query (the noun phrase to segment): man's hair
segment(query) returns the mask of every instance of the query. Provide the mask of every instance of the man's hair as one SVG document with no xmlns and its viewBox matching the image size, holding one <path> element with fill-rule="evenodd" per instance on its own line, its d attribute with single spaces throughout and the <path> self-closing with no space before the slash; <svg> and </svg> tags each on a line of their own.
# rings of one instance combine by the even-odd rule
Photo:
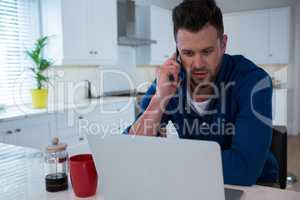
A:
<svg viewBox="0 0 300 200">
<path fill-rule="evenodd" d="M 222 37 L 224 33 L 223 18 L 220 8 L 216 5 L 215 0 L 185 0 L 177 6 L 172 10 L 172 17 L 174 25 L 174 37 L 177 41 L 177 33 L 179 29 L 185 29 L 192 32 L 197 32 L 201 30 L 205 25 L 209 24 L 216 28 L 219 38 L 223 38 Z"/>
</svg>

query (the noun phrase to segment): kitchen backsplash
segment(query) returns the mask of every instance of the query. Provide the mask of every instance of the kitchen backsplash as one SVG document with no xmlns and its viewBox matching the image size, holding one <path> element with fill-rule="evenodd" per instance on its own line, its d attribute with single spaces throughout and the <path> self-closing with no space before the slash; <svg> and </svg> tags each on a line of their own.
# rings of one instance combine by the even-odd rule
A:
<svg viewBox="0 0 300 200">
<path fill-rule="evenodd" d="M 48 71 L 51 83 L 49 86 L 49 104 L 55 103 L 53 104 L 64 103 L 69 103 L 82 101 L 87 95 L 86 88 L 87 88 L 87 84 L 86 80 L 90 80 L 94 85 L 100 85 L 95 82 L 99 82 L 97 75 L 99 70 L 95 67 L 70 67 L 58 66 Z"/>
<path fill-rule="evenodd" d="M 103 92 L 138 89 L 140 91 L 145 91 L 149 86 L 155 77 L 155 68 L 142 68 L 136 67 L 135 60 L 135 49 L 131 47 L 127 47 L 119 46 L 118 61 L 116 66 L 57 66 L 52 68 L 48 71 L 51 81 L 51 85 L 49 85 L 49 104 L 70 103 L 77 103 L 87 98 L 87 84 L 86 80 L 89 80 L 92 84 L 92 92 L 94 96 L 102 95 Z"/>
</svg>

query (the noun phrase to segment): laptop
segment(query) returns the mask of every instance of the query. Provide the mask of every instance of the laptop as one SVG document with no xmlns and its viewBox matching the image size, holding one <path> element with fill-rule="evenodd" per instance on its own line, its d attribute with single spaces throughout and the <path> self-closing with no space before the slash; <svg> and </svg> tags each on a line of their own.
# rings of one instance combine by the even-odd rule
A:
<svg viewBox="0 0 300 200">
<path fill-rule="evenodd" d="M 101 134 L 97 135 L 88 134 L 87 137 L 93 156 L 100 179 L 100 190 L 106 200 L 116 200 L 120 199 L 127 200 L 163 200 L 167 199 L 178 200 L 184 199 L 189 200 L 209 199 L 210 200 L 225 200 L 225 193 L 228 199 L 232 200 L 239 199 L 242 195 L 243 191 L 228 189 L 224 189 L 220 148 L 218 144 L 214 142 L 194 140 L 160 138 L 155 137 L 120 135 L 107 135 L 103 138 Z"/>
</svg>

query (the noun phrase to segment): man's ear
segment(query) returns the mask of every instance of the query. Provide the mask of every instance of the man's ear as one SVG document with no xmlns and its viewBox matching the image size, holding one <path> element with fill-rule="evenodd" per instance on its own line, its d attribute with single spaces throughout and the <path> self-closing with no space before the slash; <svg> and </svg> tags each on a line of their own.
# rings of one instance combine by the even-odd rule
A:
<svg viewBox="0 0 300 200">
<path fill-rule="evenodd" d="M 225 52 L 226 50 L 228 37 L 227 34 L 224 34 L 222 38 L 221 45 L 222 51 Z"/>
</svg>

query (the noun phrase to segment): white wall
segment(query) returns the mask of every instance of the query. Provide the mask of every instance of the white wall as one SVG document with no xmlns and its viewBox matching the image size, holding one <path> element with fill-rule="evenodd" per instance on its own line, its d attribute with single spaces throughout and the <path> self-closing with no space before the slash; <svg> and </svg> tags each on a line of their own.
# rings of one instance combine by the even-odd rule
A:
<svg viewBox="0 0 300 200">
<path fill-rule="evenodd" d="M 298 0 L 216 0 L 216 2 L 222 10 L 222 11 L 226 13 L 240 11 L 252 10 L 265 9 L 288 6 L 293 4 Z"/>
<path fill-rule="evenodd" d="M 293 17 L 294 30 L 293 34 L 294 38 L 291 41 L 294 47 L 294 52 L 292 55 L 292 63 L 288 76 L 289 76 L 290 84 L 292 88 L 292 93 L 288 101 L 290 115 L 288 116 L 288 120 L 290 124 L 289 128 L 291 133 L 298 134 L 300 133 L 300 79 L 300 3 L 296 4 L 298 5 L 293 6 Z"/>
<path fill-rule="evenodd" d="M 250 10 L 260 9 L 264 9 L 278 7 L 282 7 L 291 5 L 298 1 L 299 0 L 216 0 L 216 2 L 221 9 L 224 13 L 228 13 L 232 12 Z M 143 3 L 156 5 L 162 7 L 162 8 L 171 9 L 183 1 L 184 0 L 134 0 L 137 2 L 143 2 Z"/>
<path fill-rule="evenodd" d="M 136 49 L 132 47 L 124 46 L 119 46 L 118 51 L 118 62 L 116 66 L 112 67 L 102 67 L 102 72 L 104 68 L 105 69 L 109 69 L 115 72 L 105 74 L 103 81 L 105 86 L 103 87 L 104 91 L 115 91 L 133 89 L 139 88 L 143 90 L 146 89 L 141 87 L 154 79 L 154 74 L 155 68 L 146 68 L 136 67 Z"/>
</svg>

